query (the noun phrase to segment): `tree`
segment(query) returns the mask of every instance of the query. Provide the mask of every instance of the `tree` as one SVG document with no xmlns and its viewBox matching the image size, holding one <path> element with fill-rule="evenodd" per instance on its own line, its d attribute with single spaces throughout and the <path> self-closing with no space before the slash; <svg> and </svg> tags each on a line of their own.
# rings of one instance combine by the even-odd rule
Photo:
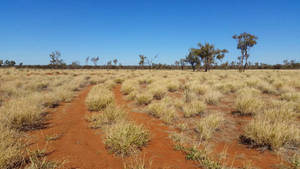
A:
<svg viewBox="0 0 300 169">
<path fill-rule="evenodd" d="M 5 60 L 4 65 L 7 66 L 13 66 L 17 63 L 13 60 L 9 61 L 10 60 Z"/>
<path fill-rule="evenodd" d="M 196 68 L 196 65 L 200 63 L 200 61 L 198 57 L 198 56 L 195 55 L 195 52 L 194 54 L 191 50 L 188 55 L 185 60 L 185 61 L 191 65 L 194 72 Z"/>
<path fill-rule="evenodd" d="M 145 60 L 147 57 L 143 55 L 139 55 L 140 61 L 139 60 L 139 65 L 143 67 L 145 62 Z"/>
<path fill-rule="evenodd" d="M 64 63 L 62 59 L 60 59 L 61 55 L 62 54 L 58 51 L 55 51 L 49 54 L 50 60 L 50 65 L 59 66 L 59 65 L 63 65 Z"/>
<path fill-rule="evenodd" d="M 239 35 L 235 35 L 234 34 L 233 39 L 236 39 L 238 43 L 237 45 L 237 49 L 241 50 L 241 56 L 239 57 L 240 63 L 240 71 L 245 71 L 245 70 L 247 66 L 247 61 L 250 55 L 249 56 L 249 52 L 250 48 L 257 44 L 257 41 L 255 41 L 259 38 L 255 36 L 245 32 Z M 245 65 L 244 63 L 245 60 Z"/>
<path fill-rule="evenodd" d="M 180 59 L 179 61 L 182 71 L 184 69 L 185 63 L 186 62 L 185 59 Z"/>
<path fill-rule="evenodd" d="M 205 69 L 205 73 L 206 72 L 210 69 L 211 65 L 216 63 L 215 61 L 216 59 L 221 60 L 224 58 L 225 54 L 225 53 L 229 52 L 225 49 L 216 49 L 214 46 L 214 45 L 207 43 L 204 45 L 200 43 L 198 44 L 199 48 L 199 49 L 192 48 L 191 50 L 194 55 L 199 57 L 203 61 Z"/>
<path fill-rule="evenodd" d="M 97 65 L 98 60 L 99 62 L 99 57 L 98 56 L 96 57 L 92 57 L 91 60 L 94 64 L 96 67 Z"/>
<path fill-rule="evenodd" d="M 113 62 L 115 66 L 117 66 L 118 60 L 116 59 L 114 59 Z"/>
<path fill-rule="evenodd" d="M 147 63 L 150 67 L 150 69 L 152 69 L 155 63 L 154 64 L 154 60 L 159 56 L 157 55 L 153 56 L 155 57 L 147 57 Z"/>
<path fill-rule="evenodd" d="M 0 66 L 4 65 L 3 64 L 3 60 L 0 60 Z"/>
</svg>

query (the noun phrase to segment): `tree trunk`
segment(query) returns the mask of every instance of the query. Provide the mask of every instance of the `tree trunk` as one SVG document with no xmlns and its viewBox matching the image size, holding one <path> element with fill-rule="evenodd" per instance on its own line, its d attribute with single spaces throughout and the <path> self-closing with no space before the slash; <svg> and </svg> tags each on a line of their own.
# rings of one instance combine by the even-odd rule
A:
<svg viewBox="0 0 300 169">
<path fill-rule="evenodd" d="M 248 60 L 247 49 L 245 52 L 245 64 L 243 68 L 243 70 L 244 72 L 247 66 L 247 58 Z"/>
<path fill-rule="evenodd" d="M 208 70 L 208 58 L 206 58 L 205 61 L 205 72 L 209 71 Z"/>
</svg>

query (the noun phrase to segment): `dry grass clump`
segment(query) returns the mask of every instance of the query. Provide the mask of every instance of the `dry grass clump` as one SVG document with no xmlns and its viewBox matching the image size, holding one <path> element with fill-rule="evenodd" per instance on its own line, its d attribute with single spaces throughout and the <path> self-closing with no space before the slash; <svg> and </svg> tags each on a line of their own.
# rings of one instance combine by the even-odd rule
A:
<svg viewBox="0 0 300 169">
<path fill-rule="evenodd" d="M 17 132 L 0 125 L 0 168 L 3 169 L 18 168 L 24 161 L 25 152 L 25 148 L 24 144 L 21 143 L 20 139 L 21 135 Z"/>
<path fill-rule="evenodd" d="M 276 89 L 270 84 L 265 82 L 260 82 L 257 86 L 258 89 L 261 90 L 262 93 L 269 94 L 276 94 L 278 93 Z"/>
<path fill-rule="evenodd" d="M 206 103 L 212 105 L 217 105 L 215 104 L 219 103 L 220 99 L 221 99 L 222 95 L 219 91 L 211 91 L 206 94 L 205 95 L 204 99 Z"/>
<path fill-rule="evenodd" d="M 280 99 L 284 100 L 289 101 L 295 102 L 300 101 L 300 94 L 299 93 L 291 92 L 287 92 L 289 93 L 284 93 L 280 95 Z"/>
<path fill-rule="evenodd" d="M 252 115 L 257 113 L 261 110 L 262 106 L 262 100 L 256 97 L 249 92 L 250 93 L 243 92 L 236 98 L 235 103 L 235 107 L 238 112 L 242 115 Z"/>
<path fill-rule="evenodd" d="M 150 135 L 149 131 L 145 129 L 142 125 L 137 125 L 132 122 L 126 122 L 122 121 L 122 122 L 117 123 L 108 128 L 105 132 L 106 136 L 104 142 L 107 148 L 112 152 L 121 156 L 127 156 L 140 149 L 148 143 Z"/>
<path fill-rule="evenodd" d="M 200 101 L 191 101 L 193 102 L 184 105 L 183 107 L 183 111 L 184 117 L 188 118 L 191 117 L 198 115 L 203 114 L 206 109 L 206 104 L 204 102 Z"/>
<path fill-rule="evenodd" d="M 290 103 L 279 101 L 273 101 L 264 109 L 262 113 L 259 114 L 252 120 L 249 123 L 245 128 L 245 132 L 241 139 L 246 143 L 255 145 L 260 146 L 268 146 L 269 149 L 276 150 L 286 145 L 293 146 L 299 146 L 300 140 L 300 128 L 296 125 L 294 121 L 295 117 L 295 113 Z"/>
<path fill-rule="evenodd" d="M 128 160 L 123 163 L 123 169 L 151 169 L 152 167 L 152 161 L 150 160 L 151 161 L 146 161 L 146 159 L 138 156 L 139 155 L 135 155 L 134 157 Z"/>
<path fill-rule="evenodd" d="M 114 98 L 112 92 L 104 87 L 103 85 L 96 85 L 98 86 L 94 86 L 89 93 L 85 101 L 87 105 L 89 110 L 92 111 L 99 111 L 103 110 L 108 106 L 113 103 L 114 103 Z"/>
<path fill-rule="evenodd" d="M 12 99 L 8 102 L 5 103 L 0 109 L 0 122 L 6 126 L 12 129 L 25 130 L 31 130 L 29 129 L 40 127 L 42 124 L 42 116 L 44 112 L 43 107 L 35 102 L 32 96 L 27 96 L 29 97 L 23 97 Z"/>
<path fill-rule="evenodd" d="M 276 122 L 287 122 L 292 121 L 295 119 L 296 115 L 296 113 L 292 103 L 287 102 L 283 101 L 278 101 L 276 100 L 264 106 L 266 107 L 261 114 L 258 114 L 258 118 L 263 119 L 263 118 L 267 118 L 269 121 Z"/>
<path fill-rule="evenodd" d="M 209 114 L 209 115 L 201 119 L 197 122 L 196 121 L 196 126 L 195 130 L 199 133 L 199 137 L 202 139 L 206 140 L 210 138 L 211 138 L 212 134 L 219 128 L 224 121 L 224 118 L 222 114 L 220 113 L 212 113 L 214 114 Z"/>
<path fill-rule="evenodd" d="M 139 79 L 138 81 L 140 85 L 144 85 L 151 84 L 153 80 L 148 78 L 149 79 L 145 78 L 141 78 L 143 79 Z"/>
<path fill-rule="evenodd" d="M 137 91 L 134 91 L 132 92 L 128 95 L 127 95 L 126 99 L 129 100 L 131 100 L 132 101 L 133 99 L 134 101 L 137 95 Z"/>
<path fill-rule="evenodd" d="M 175 111 L 174 107 L 167 104 L 166 101 L 164 101 L 157 103 L 153 103 L 148 106 L 147 112 L 151 115 L 157 118 L 159 118 L 164 122 L 168 124 L 169 124 L 174 121 L 177 117 L 176 111 Z"/>
<path fill-rule="evenodd" d="M 126 120 L 128 116 L 127 111 L 126 113 L 123 109 L 116 107 L 115 105 L 111 105 L 107 107 L 104 110 L 100 112 L 94 113 L 93 114 L 88 116 L 87 119 L 90 123 L 89 127 L 96 129 L 96 128 L 100 128 L 105 125 L 111 125 L 123 120 Z"/>
<path fill-rule="evenodd" d="M 265 118 L 261 119 L 262 118 L 256 118 L 253 120 L 251 120 L 245 129 L 245 132 L 242 138 L 242 141 L 247 142 L 251 144 L 262 146 L 268 146 L 270 150 L 271 149 L 275 149 L 275 150 L 279 148 L 289 144 L 294 146 L 298 146 L 300 142 L 300 132 L 299 128 L 295 125 L 291 123 L 283 122 L 273 122 Z"/>
<path fill-rule="evenodd" d="M 125 79 L 117 78 L 113 80 L 115 81 L 114 82 L 117 84 L 122 84 L 124 80 Z"/>
<path fill-rule="evenodd" d="M 230 82 L 232 83 L 227 83 L 218 85 L 217 88 L 221 93 L 226 94 L 232 93 L 236 92 L 240 87 L 241 89 L 241 84 L 237 83 L 234 83 Z"/>
<path fill-rule="evenodd" d="M 178 83 L 174 82 L 168 82 L 167 86 L 166 86 L 169 92 L 174 92 L 178 90 L 180 86 Z"/>
<path fill-rule="evenodd" d="M 206 92 L 210 89 L 209 86 L 205 85 L 202 85 L 192 84 L 191 89 L 192 91 L 199 95 L 203 95 L 207 93 Z"/>
<path fill-rule="evenodd" d="M 124 82 L 121 88 L 121 92 L 125 95 L 127 95 L 134 91 L 134 89 L 135 91 L 134 84 L 130 82 Z"/>
<path fill-rule="evenodd" d="M 167 93 L 165 88 L 161 87 L 155 87 L 157 88 L 153 88 L 151 91 L 152 95 L 153 93 L 153 98 L 159 100 L 161 100 L 166 94 Z"/>
<path fill-rule="evenodd" d="M 153 96 L 149 93 L 144 93 L 136 95 L 135 99 L 138 105 L 148 105 L 152 100 Z"/>
</svg>

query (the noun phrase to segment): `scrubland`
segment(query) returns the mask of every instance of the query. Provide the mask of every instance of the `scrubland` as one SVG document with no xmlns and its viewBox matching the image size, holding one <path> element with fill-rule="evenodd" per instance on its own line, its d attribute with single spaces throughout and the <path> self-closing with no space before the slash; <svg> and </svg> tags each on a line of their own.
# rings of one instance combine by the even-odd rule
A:
<svg viewBox="0 0 300 169">
<path fill-rule="evenodd" d="M 200 168 L 213 168 L 299 168 L 300 164 L 300 122 L 300 81 L 299 70 L 250 70 L 242 73 L 232 70 L 215 70 L 205 73 L 206 72 L 152 70 L 56 70 L 0 69 L 0 164 L 0 168 L 43 168 L 48 168 L 59 168 L 59 163 L 45 160 L 44 156 L 28 150 L 28 131 L 44 128 L 49 110 L 64 102 L 71 102 L 82 88 L 92 84 L 92 88 L 85 100 L 89 113 L 84 117 L 91 130 L 100 130 L 104 136 L 98 141 L 104 143 L 107 151 L 118 157 L 126 159 L 142 153 L 144 148 L 151 144 L 153 131 L 145 126 L 134 121 L 130 115 L 132 111 L 143 113 L 152 118 L 160 121 L 171 130 L 169 137 L 172 141 L 175 151 L 180 151 L 185 155 L 186 159 L 195 161 Z M 132 160 L 136 163 L 125 164 L 123 168 L 152 168 L 145 164 L 145 160 Z M 116 97 L 113 90 L 120 85 L 120 93 L 125 100 L 123 106 L 116 103 Z M 224 148 L 224 156 L 220 157 L 220 152 L 216 149 L 222 144 L 232 145 L 228 149 Z M 281 159 L 276 166 L 266 160 L 276 161 L 277 157 Z M 261 152 L 256 158 L 247 152 Z M 233 157 L 232 151 L 244 157 Z"/>
</svg>

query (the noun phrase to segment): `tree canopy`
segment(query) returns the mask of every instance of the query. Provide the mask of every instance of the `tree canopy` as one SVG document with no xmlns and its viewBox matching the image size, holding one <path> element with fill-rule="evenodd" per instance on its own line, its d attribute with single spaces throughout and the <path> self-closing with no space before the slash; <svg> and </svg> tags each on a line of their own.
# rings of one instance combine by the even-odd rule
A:
<svg viewBox="0 0 300 169">
<path fill-rule="evenodd" d="M 221 60 L 224 58 L 225 54 L 225 53 L 229 52 L 225 49 L 218 49 L 214 47 L 214 45 L 208 43 L 202 44 L 200 43 L 198 44 L 199 48 L 192 48 L 191 50 L 194 55 L 200 58 L 203 63 L 204 63 L 205 71 L 206 73 L 210 68 L 211 64 L 215 63 L 215 61 L 216 59 Z"/>
<path fill-rule="evenodd" d="M 233 38 L 237 40 L 237 49 L 241 50 L 241 56 L 238 57 L 238 58 L 240 62 L 240 70 L 244 70 L 243 71 L 246 69 L 248 61 L 247 63 L 247 61 L 250 55 L 249 54 L 249 49 L 258 43 L 257 42 L 258 37 L 254 35 L 245 32 L 238 35 L 234 35 Z M 244 63 L 245 60 L 245 65 Z"/>
</svg>

